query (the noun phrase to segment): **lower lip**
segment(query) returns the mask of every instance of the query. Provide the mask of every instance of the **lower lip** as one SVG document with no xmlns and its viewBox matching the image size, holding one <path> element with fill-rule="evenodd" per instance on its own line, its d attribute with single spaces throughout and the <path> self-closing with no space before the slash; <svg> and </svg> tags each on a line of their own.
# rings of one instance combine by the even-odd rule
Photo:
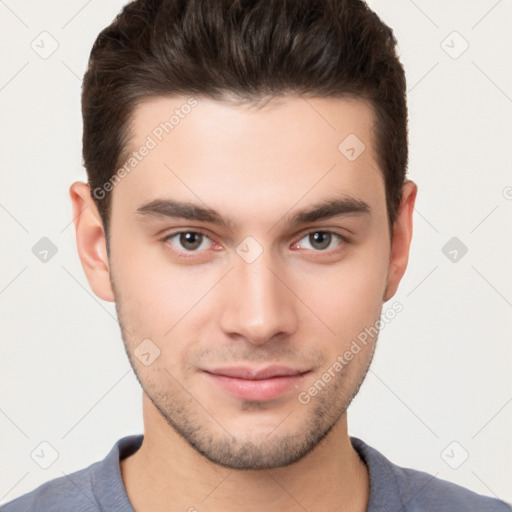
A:
<svg viewBox="0 0 512 512">
<path fill-rule="evenodd" d="M 237 397 L 242 399 L 254 401 L 268 401 L 277 398 L 285 393 L 299 384 L 305 373 L 296 375 L 282 376 L 256 380 L 237 378 L 205 372 L 211 379 L 224 390 Z"/>
</svg>

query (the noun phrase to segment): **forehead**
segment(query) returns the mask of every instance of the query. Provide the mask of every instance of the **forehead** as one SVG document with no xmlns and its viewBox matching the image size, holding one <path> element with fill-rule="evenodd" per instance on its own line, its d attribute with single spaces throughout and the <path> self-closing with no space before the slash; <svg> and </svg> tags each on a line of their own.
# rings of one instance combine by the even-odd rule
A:
<svg viewBox="0 0 512 512">
<path fill-rule="evenodd" d="M 128 148 L 131 153 L 126 176 L 113 190 L 113 203 L 129 205 L 132 212 L 141 204 L 159 198 L 169 197 L 196 202 L 200 201 L 217 210 L 230 206 L 234 212 L 254 212 L 264 204 L 269 214 L 280 215 L 283 210 L 299 203 L 304 207 L 330 194 L 345 194 L 385 208 L 383 178 L 376 162 L 374 146 L 374 120 L 372 108 L 363 100 L 342 98 L 309 98 L 301 96 L 282 96 L 271 100 L 261 108 L 216 101 L 202 97 L 175 96 L 149 99 L 136 106 L 130 124 L 132 135 Z"/>
</svg>

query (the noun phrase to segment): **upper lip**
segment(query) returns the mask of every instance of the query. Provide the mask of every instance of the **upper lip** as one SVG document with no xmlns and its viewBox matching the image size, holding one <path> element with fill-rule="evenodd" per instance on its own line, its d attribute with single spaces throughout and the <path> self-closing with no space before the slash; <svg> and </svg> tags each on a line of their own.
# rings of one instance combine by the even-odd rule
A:
<svg viewBox="0 0 512 512">
<path fill-rule="evenodd" d="M 246 366 L 228 367 L 216 368 L 209 370 L 204 370 L 210 373 L 234 378 L 238 378 L 252 380 L 259 380 L 269 378 L 284 376 L 290 376 L 299 375 L 305 373 L 310 370 L 299 369 L 283 366 L 274 365 L 262 368 L 251 368 Z"/>
</svg>

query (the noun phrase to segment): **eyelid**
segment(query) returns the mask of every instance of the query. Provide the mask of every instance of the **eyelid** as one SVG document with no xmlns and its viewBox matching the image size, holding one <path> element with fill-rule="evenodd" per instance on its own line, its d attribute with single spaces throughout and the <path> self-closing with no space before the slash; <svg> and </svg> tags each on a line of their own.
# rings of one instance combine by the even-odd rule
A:
<svg viewBox="0 0 512 512">
<path fill-rule="evenodd" d="M 331 234 L 336 235 L 347 241 L 349 240 L 348 235 L 340 233 L 339 230 L 341 228 L 315 227 L 311 228 L 306 228 L 302 230 L 296 235 L 296 239 L 298 240 L 302 239 L 306 235 L 319 232 L 323 233 L 327 233 Z"/>
</svg>

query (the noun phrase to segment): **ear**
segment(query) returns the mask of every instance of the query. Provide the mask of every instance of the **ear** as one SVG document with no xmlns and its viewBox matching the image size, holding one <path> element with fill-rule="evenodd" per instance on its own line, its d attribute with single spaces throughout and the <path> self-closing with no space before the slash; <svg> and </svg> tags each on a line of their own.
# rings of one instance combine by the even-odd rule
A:
<svg viewBox="0 0 512 512">
<path fill-rule="evenodd" d="M 72 203 L 78 253 L 89 284 L 94 293 L 100 298 L 106 301 L 114 302 L 114 294 L 111 286 L 109 264 L 106 247 L 106 239 L 102 221 L 95 203 L 91 195 L 89 186 L 82 182 L 76 182 L 71 185 L 69 191 Z"/>
<path fill-rule="evenodd" d="M 384 303 L 394 296 L 407 267 L 409 252 L 413 231 L 413 220 L 412 220 L 417 191 L 417 185 L 411 180 L 406 180 L 403 186 L 402 193 L 402 198 L 393 230 L 387 283 L 383 299 Z"/>
</svg>

